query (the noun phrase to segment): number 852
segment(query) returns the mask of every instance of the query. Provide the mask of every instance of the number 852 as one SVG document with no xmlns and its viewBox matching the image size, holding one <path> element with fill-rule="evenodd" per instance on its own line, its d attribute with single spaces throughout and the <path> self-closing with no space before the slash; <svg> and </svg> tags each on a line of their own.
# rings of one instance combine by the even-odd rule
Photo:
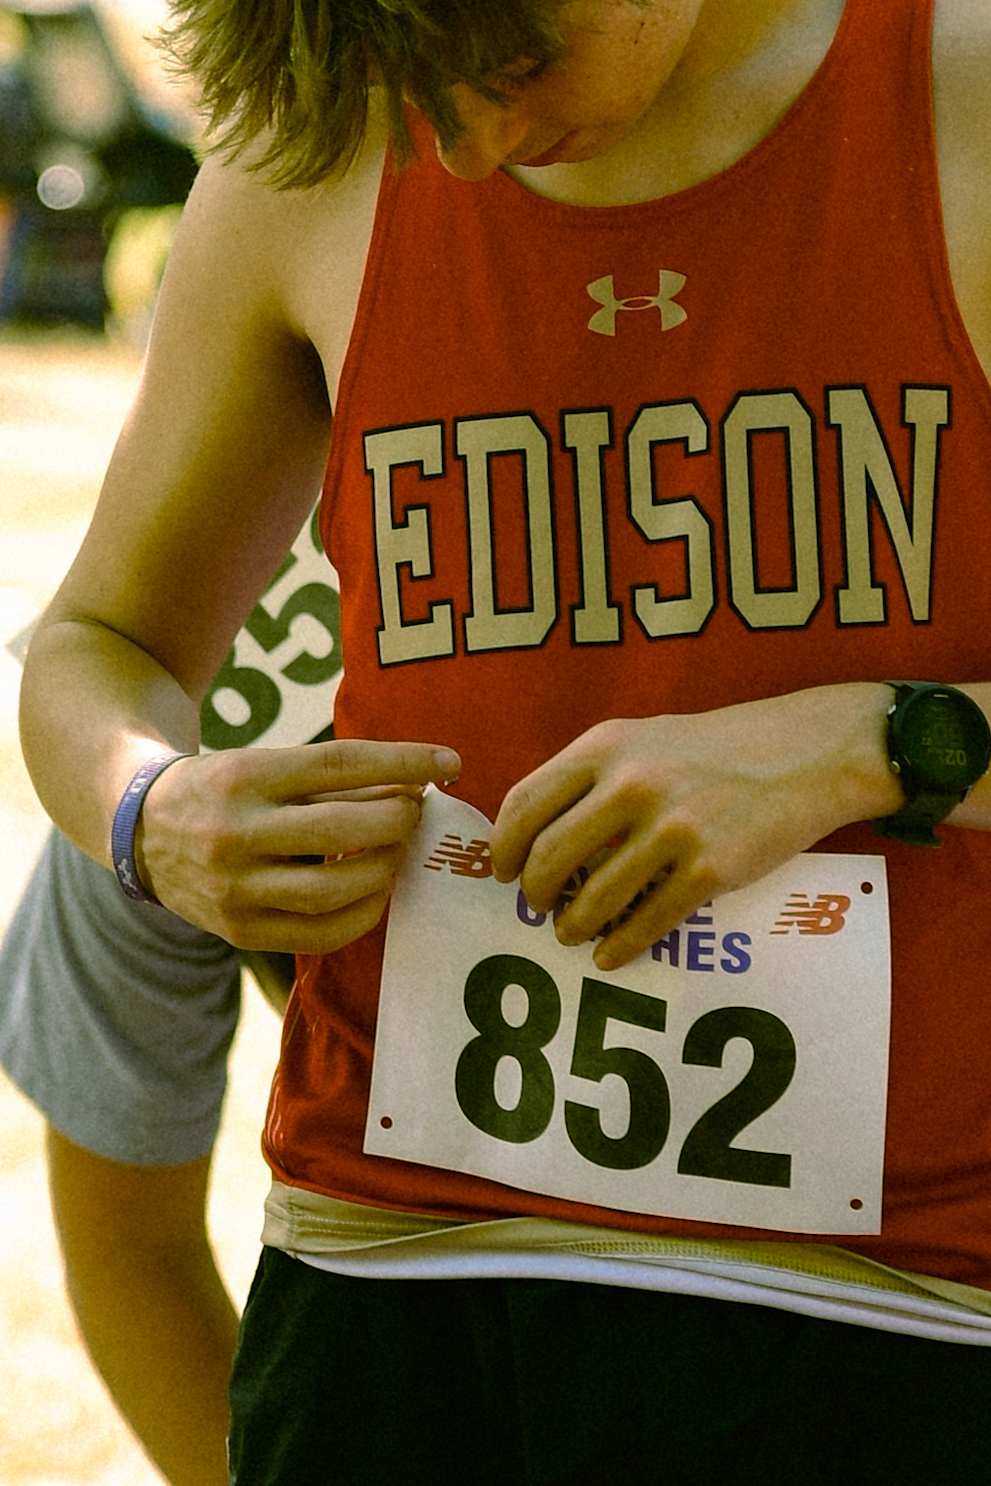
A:
<svg viewBox="0 0 991 1486">
<path fill-rule="evenodd" d="M 455 1074 L 455 1093 L 461 1111 L 474 1126 L 494 1139 L 522 1145 L 541 1137 L 552 1119 L 556 1098 L 554 1071 L 543 1051 L 559 1031 L 562 1008 L 558 985 L 543 967 L 523 957 L 507 954 L 488 957 L 471 970 L 464 989 L 465 1012 L 478 1034 L 461 1051 Z M 781 1188 L 791 1186 L 790 1154 L 736 1148 L 733 1139 L 782 1097 L 792 1080 L 797 1062 L 796 1044 L 787 1026 L 772 1013 L 751 1007 L 727 1006 L 704 1013 L 689 1029 L 680 1054 L 683 1065 L 721 1068 L 725 1048 L 734 1037 L 748 1041 L 753 1049 L 753 1063 L 741 1081 L 700 1116 L 682 1143 L 676 1170 L 682 1174 Z M 614 1136 L 603 1129 L 599 1106 L 566 1099 L 564 1105 L 564 1125 L 573 1149 L 595 1166 L 632 1171 L 649 1165 L 662 1152 L 670 1133 L 672 1097 L 660 1064 L 638 1048 L 604 1045 L 610 1020 L 665 1033 L 667 1002 L 586 976 L 582 983 L 570 1071 L 571 1077 L 598 1084 L 611 1073 L 627 1084 L 630 1112 L 626 1132 Z M 505 1057 L 517 1062 L 521 1074 L 516 1106 L 508 1110 L 496 1098 L 496 1069 Z M 510 986 L 522 988 L 527 1000 L 526 1018 L 517 1026 L 506 1021 L 503 995 Z"/>
</svg>

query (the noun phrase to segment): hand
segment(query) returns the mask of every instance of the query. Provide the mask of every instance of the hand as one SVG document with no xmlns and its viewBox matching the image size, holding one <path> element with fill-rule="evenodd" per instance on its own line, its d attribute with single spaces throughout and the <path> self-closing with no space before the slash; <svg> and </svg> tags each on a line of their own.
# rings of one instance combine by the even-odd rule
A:
<svg viewBox="0 0 991 1486">
<path fill-rule="evenodd" d="M 615 969 L 637 956 L 712 897 L 749 884 L 842 825 L 898 808 L 900 796 L 883 749 L 883 720 L 891 689 L 867 683 L 817 689 L 700 714 L 611 721 L 594 727 L 516 786 L 501 806 L 490 844 L 495 875 L 505 882 L 519 876 L 527 902 L 539 913 L 555 910 L 570 879 L 586 868 L 589 877 L 556 919 L 556 935 L 565 945 L 585 942 L 606 931 L 593 957 L 601 970 Z"/>
<path fill-rule="evenodd" d="M 141 878 L 173 912 L 241 948 L 328 953 L 368 932 L 378 922 L 390 895 L 410 837 L 419 819 L 423 786 L 456 778 L 461 763 L 451 751 L 424 744 L 341 741 L 288 749 L 244 749 L 177 761 L 157 780 L 146 798 L 137 843 Z"/>
</svg>

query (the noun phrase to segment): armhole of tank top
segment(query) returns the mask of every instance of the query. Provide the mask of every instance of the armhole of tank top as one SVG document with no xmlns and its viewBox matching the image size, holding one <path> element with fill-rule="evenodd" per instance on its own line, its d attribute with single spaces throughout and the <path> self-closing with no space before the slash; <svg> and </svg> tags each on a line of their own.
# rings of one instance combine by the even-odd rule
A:
<svg viewBox="0 0 991 1486">
<path fill-rule="evenodd" d="M 384 252 L 384 241 L 393 214 L 399 181 L 399 175 L 395 167 L 391 140 L 385 150 L 374 206 L 367 250 L 351 328 L 337 383 L 334 405 L 335 423 L 338 408 L 347 406 L 347 397 L 354 378 L 354 368 L 372 319 L 372 305 L 375 298 Z"/>
<path fill-rule="evenodd" d="M 384 252 L 385 239 L 393 215 L 399 184 L 399 173 L 395 167 L 393 146 L 390 140 L 384 153 L 366 256 L 352 324 L 333 399 L 333 415 L 331 439 L 322 484 L 320 526 L 325 545 L 333 509 L 333 495 L 338 482 L 346 439 L 352 390 L 362 346 L 371 326 Z"/>
</svg>

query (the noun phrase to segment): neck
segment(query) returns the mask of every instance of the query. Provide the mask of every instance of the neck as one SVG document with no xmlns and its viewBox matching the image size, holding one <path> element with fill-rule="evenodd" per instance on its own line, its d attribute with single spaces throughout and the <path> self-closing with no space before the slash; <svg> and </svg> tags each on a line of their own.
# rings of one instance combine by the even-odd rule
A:
<svg viewBox="0 0 991 1486">
<path fill-rule="evenodd" d="M 647 112 L 620 142 L 606 154 L 589 161 L 538 168 L 512 167 L 509 173 L 536 194 L 571 204 L 591 206 L 625 205 L 671 195 L 721 173 L 756 146 L 791 109 L 829 50 L 844 9 L 843 0 L 709 0 L 702 6 L 684 51 Z"/>
</svg>

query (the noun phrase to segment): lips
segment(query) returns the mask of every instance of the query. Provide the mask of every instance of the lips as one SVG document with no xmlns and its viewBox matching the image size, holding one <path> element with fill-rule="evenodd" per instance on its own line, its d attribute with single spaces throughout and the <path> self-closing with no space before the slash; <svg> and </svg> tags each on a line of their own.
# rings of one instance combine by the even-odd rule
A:
<svg viewBox="0 0 991 1486">
<path fill-rule="evenodd" d="M 529 155 L 525 158 L 515 159 L 512 163 L 527 167 L 539 167 L 552 165 L 570 158 L 573 141 L 577 131 L 570 131 L 553 145 L 537 155 Z"/>
</svg>

